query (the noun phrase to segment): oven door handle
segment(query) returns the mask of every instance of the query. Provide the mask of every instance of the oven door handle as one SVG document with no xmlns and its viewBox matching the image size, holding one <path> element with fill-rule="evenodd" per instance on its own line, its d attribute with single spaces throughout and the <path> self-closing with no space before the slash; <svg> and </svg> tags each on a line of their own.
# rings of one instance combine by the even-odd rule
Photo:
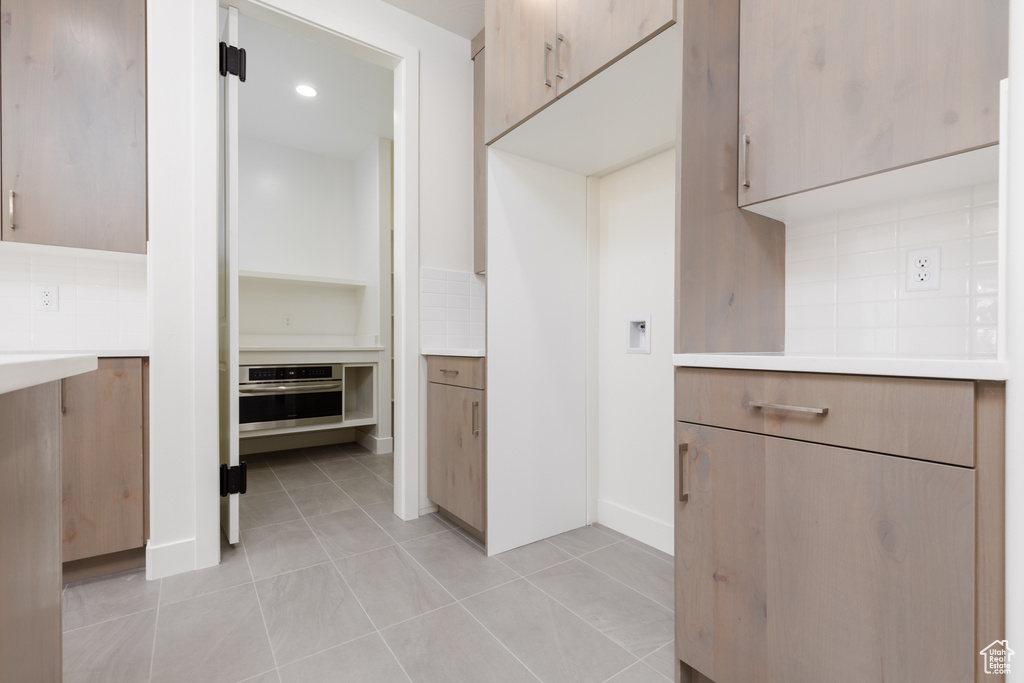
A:
<svg viewBox="0 0 1024 683">
<path fill-rule="evenodd" d="M 329 391 L 342 388 L 342 383 L 332 383 L 330 384 L 306 385 L 298 385 L 258 386 L 243 386 L 238 388 L 240 393 L 278 394 L 283 393 L 308 393 Z"/>
</svg>

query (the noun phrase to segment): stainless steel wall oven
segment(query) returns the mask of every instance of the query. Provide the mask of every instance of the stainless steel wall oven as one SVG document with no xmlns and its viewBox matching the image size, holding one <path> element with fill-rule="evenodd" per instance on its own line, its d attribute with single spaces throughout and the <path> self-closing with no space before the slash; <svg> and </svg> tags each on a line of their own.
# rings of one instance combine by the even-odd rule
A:
<svg viewBox="0 0 1024 683">
<path fill-rule="evenodd" d="M 342 364 L 321 364 L 315 365 L 263 366 L 244 366 L 239 369 L 239 430 L 246 431 L 339 423 L 344 420 L 343 377 Z"/>
</svg>

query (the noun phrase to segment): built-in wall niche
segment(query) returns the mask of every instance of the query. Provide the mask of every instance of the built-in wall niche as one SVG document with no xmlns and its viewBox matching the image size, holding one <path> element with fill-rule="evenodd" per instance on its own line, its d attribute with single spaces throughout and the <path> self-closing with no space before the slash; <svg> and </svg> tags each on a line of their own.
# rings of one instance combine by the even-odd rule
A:
<svg viewBox="0 0 1024 683">
<path fill-rule="evenodd" d="M 995 360 L 1000 358 L 1002 271 L 999 199 L 999 147 L 994 146 L 747 207 L 786 223 L 786 346 L 786 353 L 854 357 L 938 358 L 965 360 Z M 923 250 L 934 250 L 939 257 L 931 281 L 933 287 L 919 288 L 910 284 L 915 275 L 911 257 Z"/>
</svg>

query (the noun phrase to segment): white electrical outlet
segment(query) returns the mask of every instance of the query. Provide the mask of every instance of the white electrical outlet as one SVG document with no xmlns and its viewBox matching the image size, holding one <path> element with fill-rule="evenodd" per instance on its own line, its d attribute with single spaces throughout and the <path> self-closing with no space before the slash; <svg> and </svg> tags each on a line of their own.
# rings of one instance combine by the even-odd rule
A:
<svg viewBox="0 0 1024 683">
<path fill-rule="evenodd" d="M 291 314 L 285 314 L 283 317 L 283 328 L 291 328 L 293 320 Z"/>
<path fill-rule="evenodd" d="M 35 306 L 36 310 L 45 311 L 59 311 L 59 290 L 58 286 L 52 285 L 41 285 L 35 287 Z"/>
<path fill-rule="evenodd" d="M 918 291 L 940 290 L 941 258 L 941 249 L 936 247 L 908 250 L 907 255 L 907 271 L 906 292 Z"/>
</svg>

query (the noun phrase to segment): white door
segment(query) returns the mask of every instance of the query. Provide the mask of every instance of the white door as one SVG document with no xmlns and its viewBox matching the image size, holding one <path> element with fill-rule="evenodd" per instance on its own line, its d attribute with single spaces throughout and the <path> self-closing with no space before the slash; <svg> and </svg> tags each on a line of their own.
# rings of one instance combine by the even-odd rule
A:
<svg viewBox="0 0 1024 683">
<path fill-rule="evenodd" d="M 222 465 L 233 467 L 239 465 L 239 402 L 238 383 L 239 361 L 238 316 L 239 305 L 238 288 L 238 96 L 239 78 L 230 74 L 221 77 L 220 119 L 221 164 L 219 263 L 219 353 L 220 401 L 220 457 Z M 235 493 L 221 499 L 221 524 L 228 541 L 233 544 L 239 542 L 239 494 Z M 236 8 L 230 6 L 222 16 L 222 41 L 233 46 L 238 46 L 238 13 Z"/>
</svg>

